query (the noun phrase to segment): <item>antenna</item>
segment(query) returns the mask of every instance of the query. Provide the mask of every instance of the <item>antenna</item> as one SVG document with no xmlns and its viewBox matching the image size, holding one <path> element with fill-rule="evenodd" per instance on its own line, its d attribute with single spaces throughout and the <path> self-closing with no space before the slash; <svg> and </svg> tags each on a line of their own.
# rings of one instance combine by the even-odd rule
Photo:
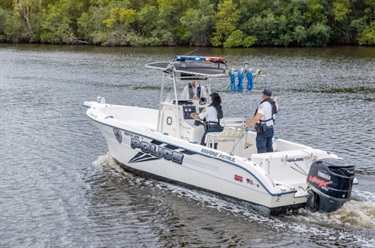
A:
<svg viewBox="0 0 375 248">
<path fill-rule="evenodd" d="M 194 52 L 198 51 L 200 49 L 198 48 L 185 54 L 182 56 L 185 56 Z"/>
</svg>

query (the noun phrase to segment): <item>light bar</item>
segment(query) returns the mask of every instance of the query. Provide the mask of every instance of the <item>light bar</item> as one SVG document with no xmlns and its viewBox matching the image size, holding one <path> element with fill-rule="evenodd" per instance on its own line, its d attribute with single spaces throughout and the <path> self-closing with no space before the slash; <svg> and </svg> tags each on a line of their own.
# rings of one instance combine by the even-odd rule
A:
<svg viewBox="0 0 375 248">
<path fill-rule="evenodd" d="M 215 63 L 226 63 L 226 59 L 221 57 L 212 57 L 194 56 L 176 56 L 176 60 L 179 61 L 188 61 L 186 60 L 195 61 L 209 61 Z"/>
</svg>

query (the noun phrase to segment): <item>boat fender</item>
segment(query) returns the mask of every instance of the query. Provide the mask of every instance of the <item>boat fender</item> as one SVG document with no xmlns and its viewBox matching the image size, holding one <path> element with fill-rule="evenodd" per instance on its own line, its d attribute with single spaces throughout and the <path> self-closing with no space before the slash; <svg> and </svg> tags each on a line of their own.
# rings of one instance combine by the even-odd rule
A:
<svg viewBox="0 0 375 248">
<path fill-rule="evenodd" d="M 237 73 L 238 80 L 237 91 L 239 92 L 243 92 L 243 81 L 245 76 L 244 71 L 244 70 L 242 67 Z"/>
<path fill-rule="evenodd" d="M 231 92 L 236 92 L 235 78 L 234 69 L 233 69 L 229 71 L 228 74 L 230 78 L 230 85 L 228 86 L 228 90 L 226 91 Z"/>
<path fill-rule="evenodd" d="M 254 83 L 253 79 L 253 75 L 251 71 L 248 69 L 245 70 L 245 71 L 248 83 L 247 81 L 247 90 L 250 91 L 253 89 L 253 85 Z"/>
</svg>

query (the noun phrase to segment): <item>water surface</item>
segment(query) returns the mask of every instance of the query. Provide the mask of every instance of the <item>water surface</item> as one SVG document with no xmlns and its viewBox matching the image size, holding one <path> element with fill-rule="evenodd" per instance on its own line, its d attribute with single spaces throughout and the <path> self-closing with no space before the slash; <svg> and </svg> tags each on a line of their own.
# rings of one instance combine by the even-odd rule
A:
<svg viewBox="0 0 375 248">
<path fill-rule="evenodd" d="M 340 210 L 331 214 L 310 213 L 303 210 L 297 213 L 276 217 L 262 216 L 256 207 L 231 203 L 206 194 L 134 176 L 121 170 L 108 154 L 104 138 L 85 115 L 83 101 L 93 100 L 99 95 L 103 96 L 111 103 L 153 108 L 158 108 L 160 77 L 145 68 L 144 64 L 155 61 L 171 61 L 175 55 L 188 53 L 191 48 L 109 48 L 85 46 L 6 45 L 0 44 L 0 193 L 0 247 L 7 247 L 280 247 L 333 247 L 371 247 L 375 242 L 375 174 L 374 161 L 375 49 L 370 47 L 306 48 L 289 49 L 269 48 L 234 49 L 200 49 L 196 54 L 227 57 L 231 67 L 238 69 L 248 62 L 251 68 L 262 68 L 267 74 L 255 84 L 253 92 L 225 93 L 230 82 L 218 82 L 212 87 L 222 95 L 225 116 L 251 117 L 260 101 L 261 90 L 269 86 L 278 97 L 282 108 L 277 119 L 276 137 L 291 140 L 333 152 L 356 165 L 356 171 L 360 184 L 354 188 L 353 199 Z"/>
</svg>

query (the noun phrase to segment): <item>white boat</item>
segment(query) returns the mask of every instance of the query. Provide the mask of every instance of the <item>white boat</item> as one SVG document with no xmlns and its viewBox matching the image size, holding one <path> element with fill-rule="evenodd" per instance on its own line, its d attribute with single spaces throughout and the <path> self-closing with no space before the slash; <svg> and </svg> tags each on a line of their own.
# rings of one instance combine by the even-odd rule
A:
<svg viewBox="0 0 375 248">
<path fill-rule="evenodd" d="M 225 58 L 211 57 L 177 56 L 173 62 L 158 62 L 147 64 L 146 67 L 160 71 L 162 78 L 159 110 L 132 106 L 115 105 L 106 103 L 104 98 L 100 97 L 95 101 L 83 102 L 88 108 L 87 115 L 99 129 L 106 139 L 110 155 L 125 169 L 137 175 L 195 188 L 238 200 L 252 203 L 266 207 L 272 215 L 299 208 L 306 207 L 314 211 L 328 212 L 335 211 L 351 198 L 351 192 L 354 179 L 354 166 L 347 163 L 334 154 L 304 145 L 281 139 L 275 141 L 275 152 L 258 154 L 255 143 L 256 133 L 244 129 L 245 119 L 241 117 L 235 118 L 223 118 L 221 124 L 225 129 L 220 133 L 213 133 L 207 136 L 207 147 L 199 144 L 205 128 L 201 125 L 197 125 L 190 115 L 208 106 L 205 99 L 197 100 L 178 99 L 177 85 L 185 80 L 198 79 L 207 83 L 208 93 L 211 94 L 211 80 L 228 79 L 226 63 Z M 165 97 L 166 84 L 173 87 L 173 96 Z M 210 147 L 211 143 L 218 143 L 217 151 Z"/>
</svg>

